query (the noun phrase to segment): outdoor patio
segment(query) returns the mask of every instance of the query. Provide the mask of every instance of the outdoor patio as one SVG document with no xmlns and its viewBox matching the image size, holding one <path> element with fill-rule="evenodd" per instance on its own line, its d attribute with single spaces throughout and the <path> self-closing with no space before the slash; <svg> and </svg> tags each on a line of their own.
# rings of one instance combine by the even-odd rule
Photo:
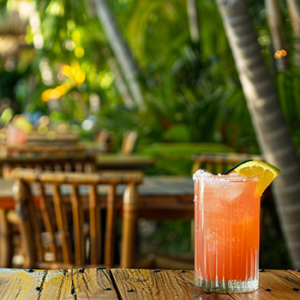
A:
<svg viewBox="0 0 300 300">
<path fill-rule="evenodd" d="M 215 0 L 173 0 L 78 0 L 74 1 L 44 0 L 2 0 L 0 5 L 0 269 L 0 292 L 7 297 L 14 288 L 13 279 L 23 273 L 40 272 L 22 277 L 26 282 L 43 288 L 45 278 L 53 276 L 60 282 L 72 282 L 66 295 L 79 293 L 80 280 L 74 287 L 73 276 L 89 276 L 91 282 L 97 282 L 82 299 L 110 291 L 97 287 L 102 278 L 111 289 L 111 299 L 132 299 L 126 293 L 131 290 L 145 299 L 144 290 L 129 280 L 146 281 L 145 276 L 156 282 L 160 274 L 175 284 L 179 299 L 183 299 L 182 289 L 191 300 L 211 296 L 196 289 L 194 285 L 208 292 L 228 292 L 223 298 L 234 297 L 231 293 L 254 291 L 262 300 L 274 289 L 273 297 L 280 299 L 298 299 L 300 259 L 299 185 L 300 171 L 300 71 L 300 4 L 295 0 L 277 1 Z M 283 279 L 292 277 L 293 288 Z M 276 290 L 276 281 L 285 293 Z M 259 270 L 270 270 L 259 277 Z M 152 299 L 163 299 L 150 292 Z M 6 280 L 11 283 L 4 287 L 1 282 Z M 51 272 L 61 269 L 63 274 Z M 196 173 L 199 169 L 209 171 Z M 163 286 L 169 284 L 163 279 Z"/>
</svg>

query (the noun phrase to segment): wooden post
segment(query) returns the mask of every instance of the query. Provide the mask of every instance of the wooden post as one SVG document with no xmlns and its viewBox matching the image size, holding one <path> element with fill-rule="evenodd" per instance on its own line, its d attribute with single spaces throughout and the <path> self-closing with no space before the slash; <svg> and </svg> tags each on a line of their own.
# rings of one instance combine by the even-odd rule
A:
<svg viewBox="0 0 300 300">
<path fill-rule="evenodd" d="M 101 212 L 100 207 L 99 200 L 97 196 L 97 186 L 95 185 L 91 185 L 89 186 L 89 190 L 90 198 L 89 196 L 90 205 L 89 209 L 90 223 L 90 263 L 96 265 L 96 264 L 100 264 L 101 256 L 101 238 L 100 240 L 101 232 Z"/>
<path fill-rule="evenodd" d="M 27 199 L 27 189 L 24 182 L 20 180 L 15 180 L 13 187 L 13 195 L 16 207 L 16 211 L 20 220 L 20 232 L 21 236 L 23 236 L 22 240 L 25 253 L 24 263 L 23 268 L 33 268 L 37 260 L 37 254 L 35 241 L 34 236 L 34 229 L 31 222 L 31 218 L 29 214 Z"/>
<path fill-rule="evenodd" d="M 73 218 L 74 239 L 75 245 L 75 263 L 78 265 L 84 265 L 85 263 L 85 240 L 83 230 L 84 218 L 84 214 L 81 201 L 78 190 L 78 187 L 75 185 L 71 185 L 71 199 Z"/>
<path fill-rule="evenodd" d="M 116 196 L 116 188 L 115 184 L 111 184 L 109 188 L 109 191 L 107 199 L 107 217 L 106 222 L 105 243 L 105 266 L 108 268 L 112 268 L 114 263 L 115 245 L 116 237 L 117 217 L 117 213 L 115 200 Z"/>
<path fill-rule="evenodd" d="M 0 267 L 3 268 L 8 268 L 12 266 L 12 255 L 13 257 L 12 248 L 12 244 L 11 229 L 8 222 L 6 215 L 6 213 L 4 209 L 0 209 Z"/>
<path fill-rule="evenodd" d="M 66 213 L 65 208 L 63 205 L 58 186 L 54 184 L 53 185 L 53 198 L 56 217 L 57 229 L 58 227 L 59 232 L 59 236 L 62 249 L 63 262 L 67 264 L 73 263 L 72 262 L 72 256 L 71 241 L 70 234 L 68 228 L 67 216 Z"/>
<path fill-rule="evenodd" d="M 123 206 L 123 219 L 122 236 L 121 259 L 121 268 L 129 268 L 133 266 L 133 259 L 135 251 L 136 232 L 139 204 L 138 197 L 138 193 L 136 184 L 132 183 L 128 184 L 124 193 Z"/>
</svg>

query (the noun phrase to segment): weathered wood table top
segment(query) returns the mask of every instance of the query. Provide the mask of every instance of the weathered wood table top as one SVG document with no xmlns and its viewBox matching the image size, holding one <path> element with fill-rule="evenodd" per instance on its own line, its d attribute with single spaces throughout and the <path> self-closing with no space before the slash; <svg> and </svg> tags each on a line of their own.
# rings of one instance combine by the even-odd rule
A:
<svg viewBox="0 0 300 300">
<path fill-rule="evenodd" d="M 93 268 L 95 269 L 61 270 L 32 270 L 10 269 L 0 269 L 0 299 L 6 300 L 15 299 L 49 299 L 53 300 L 60 299 L 106 299 L 110 300 L 117 299 L 127 300 L 152 299 L 159 299 L 196 300 L 209 299 L 230 300 L 235 299 L 240 300 L 269 299 L 292 300 L 300 299 L 300 272 L 295 271 L 273 270 L 266 270 L 260 273 L 260 280 L 259 289 L 255 292 L 239 294 L 220 294 L 205 292 L 195 287 L 193 283 L 194 279 L 194 271 L 121 269 L 112 269 L 108 271 L 102 268 Z"/>
</svg>

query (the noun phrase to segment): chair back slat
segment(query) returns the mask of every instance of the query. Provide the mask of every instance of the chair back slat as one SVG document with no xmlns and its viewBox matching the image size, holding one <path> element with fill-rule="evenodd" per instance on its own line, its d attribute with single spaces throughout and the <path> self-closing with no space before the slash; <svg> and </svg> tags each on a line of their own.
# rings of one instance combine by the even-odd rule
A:
<svg viewBox="0 0 300 300">
<path fill-rule="evenodd" d="M 127 185 L 124 193 L 123 204 L 123 216 L 122 237 L 123 238 L 122 249 L 121 266 L 127 268 L 133 265 L 133 261 L 134 257 L 133 257 L 132 253 L 135 253 L 135 244 L 130 241 L 137 239 L 135 236 L 136 232 L 134 229 L 135 224 L 134 220 L 138 218 L 138 210 L 139 206 L 138 199 L 138 193 L 136 188 L 136 184 L 133 182 Z"/>
<path fill-rule="evenodd" d="M 105 242 L 105 265 L 110 269 L 113 265 L 115 250 L 116 231 L 117 221 L 116 197 L 116 185 L 112 183 L 109 188 L 107 200 L 107 212 Z"/>
<path fill-rule="evenodd" d="M 213 172 L 213 164 L 211 162 L 207 162 L 206 165 L 206 170 L 211 171 L 209 172 Z"/>
<path fill-rule="evenodd" d="M 135 240 L 135 233 L 138 208 L 138 195 L 137 186 L 142 183 L 143 177 L 141 172 L 135 171 L 120 172 L 122 171 L 95 173 L 73 173 L 38 171 L 26 169 L 14 169 L 11 174 L 22 186 L 29 188 L 24 193 L 25 197 L 22 206 L 28 216 L 32 212 L 36 217 L 20 218 L 20 227 L 26 227 L 26 233 L 21 232 L 21 239 L 28 239 L 26 251 L 32 251 L 30 259 L 25 265 L 26 268 L 39 267 L 56 268 L 60 266 L 76 267 L 90 265 L 105 265 L 108 269 L 114 266 L 115 251 L 117 244 L 117 233 L 118 210 L 123 207 L 123 216 L 121 258 L 121 267 L 132 267 Z M 38 256 L 35 248 L 31 245 L 36 245 L 37 241 L 41 244 L 41 238 L 36 237 L 42 235 L 43 228 L 51 238 L 48 249 L 52 254 L 47 256 L 43 247 L 42 256 Z M 37 182 L 41 187 L 39 194 L 39 200 L 43 225 L 39 227 L 37 219 L 39 215 L 33 199 L 28 196 L 31 188 L 35 196 L 34 188 Z M 116 194 L 118 184 L 127 186 L 122 197 Z M 101 227 L 101 212 L 106 212 L 106 220 L 105 229 Z M 105 240 L 104 251 L 104 259 L 101 255 L 101 240 Z M 15 198 L 17 207 L 22 198 L 19 193 Z M 34 209 L 27 205 L 28 200 L 34 205 Z M 59 243 L 53 238 L 58 235 Z M 31 237 L 33 231 L 36 238 Z M 101 187 L 101 194 L 97 188 Z M 54 212 L 55 218 L 51 217 Z M 48 189 L 52 187 L 52 192 Z"/>
<path fill-rule="evenodd" d="M 136 141 L 138 137 L 138 133 L 135 131 L 131 131 L 129 132 L 124 134 L 123 137 L 121 149 L 121 153 L 125 155 L 129 155 L 132 154 L 136 143 Z"/>
<path fill-rule="evenodd" d="M 27 204 L 23 203 L 28 206 L 31 222 L 32 222 L 34 230 L 33 231 L 38 250 L 38 258 L 43 260 L 44 252 L 42 245 L 42 239 L 41 232 L 42 234 L 41 226 L 41 222 L 40 217 L 37 211 L 36 205 L 34 201 L 34 198 L 31 192 L 29 185 L 25 185 L 26 192 L 28 196 L 27 200 Z"/>
<path fill-rule="evenodd" d="M 78 265 L 84 265 L 85 263 L 85 242 L 83 230 L 84 224 L 84 217 L 83 210 L 82 206 L 77 187 L 77 186 L 73 184 L 69 187 L 71 187 L 71 199 L 72 209 L 73 225 L 74 235 L 75 257 L 75 263 Z"/>
<path fill-rule="evenodd" d="M 101 254 L 101 239 L 99 238 L 101 235 L 101 213 L 99 200 L 97 196 L 97 190 L 96 185 L 92 184 L 89 187 L 89 207 L 90 229 L 90 256 L 91 256 L 90 260 L 92 265 L 100 264 Z"/>
<path fill-rule="evenodd" d="M 55 216 L 53 215 L 48 201 L 46 201 L 45 189 L 43 185 L 39 182 L 40 197 L 39 195 L 40 203 L 40 207 L 42 215 L 46 230 L 48 233 L 47 237 L 50 250 L 54 257 L 54 261 L 58 259 L 58 250 L 55 244 L 55 223 L 54 225 Z"/>
<path fill-rule="evenodd" d="M 23 248 L 26 253 L 24 265 L 33 265 L 35 261 L 42 259 L 44 254 L 41 237 L 41 232 L 40 227 L 38 223 L 38 217 L 37 212 L 33 198 L 28 184 L 20 180 L 17 180 L 14 185 L 13 191 L 15 202 L 16 207 L 16 211 L 20 221 L 20 232 L 23 237 Z"/>
<path fill-rule="evenodd" d="M 64 263 L 68 264 L 72 263 L 72 255 L 71 240 L 70 236 L 68 223 L 67 216 L 64 205 L 63 204 L 58 185 L 57 184 L 53 184 L 52 189 L 53 187 L 53 199 L 56 218 L 58 233 L 62 251 L 62 255 Z"/>
<path fill-rule="evenodd" d="M 57 173 L 58 172 L 62 171 L 62 165 L 59 163 L 55 163 L 54 165 L 54 169 Z"/>
</svg>

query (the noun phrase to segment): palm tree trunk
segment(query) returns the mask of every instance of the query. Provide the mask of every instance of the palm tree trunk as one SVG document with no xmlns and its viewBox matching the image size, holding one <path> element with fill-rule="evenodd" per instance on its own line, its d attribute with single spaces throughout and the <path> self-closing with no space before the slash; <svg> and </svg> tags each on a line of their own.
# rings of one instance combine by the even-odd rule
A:
<svg viewBox="0 0 300 300">
<path fill-rule="evenodd" d="M 246 0 L 217 0 L 222 19 L 233 54 L 249 110 L 251 114 L 253 123 L 263 155 L 266 161 L 278 167 L 283 173 L 274 181 L 273 186 L 278 214 L 281 222 L 282 229 L 292 261 L 294 266 L 300 267 L 300 204 L 299 200 L 300 190 L 300 164 L 294 148 L 292 142 L 280 105 L 274 84 L 262 57 L 252 21 L 249 15 Z"/>
<path fill-rule="evenodd" d="M 136 105 L 142 109 L 144 108 L 144 104 L 143 97 L 137 78 L 138 72 L 138 68 L 136 63 L 133 58 L 132 54 L 127 45 L 116 23 L 112 13 L 110 9 L 105 0 L 94 0 L 94 4 L 96 9 L 96 12 L 106 34 L 109 43 L 120 66 L 123 76 L 126 80 L 128 87 L 131 93 L 132 97 L 135 101 Z"/>
<path fill-rule="evenodd" d="M 120 94 L 122 95 L 124 103 L 127 108 L 133 108 L 134 106 L 134 102 L 131 96 L 127 86 L 120 71 L 119 67 L 116 62 L 114 57 L 108 54 L 105 54 L 106 59 L 110 69 L 113 74 L 114 74 L 116 87 Z"/>
<path fill-rule="evenodd" d="M 190 36 L 193 43 L 198 43 L 199 41 L 200 36 L 198 22 L 198 16 L 197 9 L 196 0 L 186 0 L 187 4 L 187 10 L 189 25 Z"/>
<path fill-rule="evenodd" d="M 300 4 L 298 0 L 287 0 L 288 7 L 290 18 L 291 16 L 291 22 L 293 27 L 294 33 L 294 39 L 295 37 L 294 44 L 293 54 L 294 62 L 295 66 L 300 67 Z"/>
<path fill-rule="evenodd" d="M 287 50 L 287 45 L 282 31 L 283 25 L 283 18 L 280 9 L 279 5 L 278 0 L 265 0 L 265 4 L 268 18 L 268 21 L 271 33 L 274 52 L 275 54 L 275 59 L 277 71 L 282 72 L 289 68 L 287 57 L 286 55 L 283 56 L 279 50 Z"/>
</svg>

